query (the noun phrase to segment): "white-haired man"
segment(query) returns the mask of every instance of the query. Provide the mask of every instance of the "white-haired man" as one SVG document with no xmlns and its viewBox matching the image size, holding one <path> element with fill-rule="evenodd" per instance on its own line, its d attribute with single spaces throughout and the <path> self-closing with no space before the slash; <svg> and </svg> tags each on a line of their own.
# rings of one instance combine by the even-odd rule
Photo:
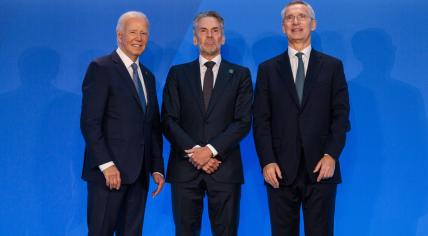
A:
<svg viewBox="0 0 428 236">
<path fill-rule="evenodd" d="M 87 211 L 88 235 L 141 235 L 150 174 L 158 187 L 151 195 L 156 196 L 161 190 L 164 184 L 164 171 L 162 155 L 162 141 L 158 103 L 156 95 L 155 79 L 152 73 L 140 63 L 139 56 L 144 52 L 149 35 L 149 23 L 147 18 L 143 13 L 132 11 L 124 14 L 119 18 L 116 29 L 118 48 L 109 55 L 98 58 L 91 62 L 87 70 L 82 86 L 83 96 L 81 119 L 81 128 L 86 144 L 82 178 L 87 181 L 88 191 L 88 207 Z"/>
</svg>

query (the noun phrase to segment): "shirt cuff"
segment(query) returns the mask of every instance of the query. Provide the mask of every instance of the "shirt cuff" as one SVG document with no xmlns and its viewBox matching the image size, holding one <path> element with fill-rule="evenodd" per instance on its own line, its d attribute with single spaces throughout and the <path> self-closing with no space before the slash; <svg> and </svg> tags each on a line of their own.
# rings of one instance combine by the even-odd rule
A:
<svg viewBox="0 0 428 236">
<path fill-rule="evenodd" d="M 211 150 L 213 158 L 214 157 L 218 155 L 218 154 L 217 150 L 211 145 L 209 144 L 205 145 Z"/>
<path fill-rule="evenodd" d="M 164 175 L 162 173 L 158 172 L 154 172 L 151 174 L 157 174 L 163 177 L 164 179 Z"/>
<path fill-rule="evenodd" d="M 109 162 L 108 162 L 98 166 L 102 173 L 105 169 L 106 169 L 114 165 L 114 163 L 115 162 L 111 161 Z"/>
</svg>

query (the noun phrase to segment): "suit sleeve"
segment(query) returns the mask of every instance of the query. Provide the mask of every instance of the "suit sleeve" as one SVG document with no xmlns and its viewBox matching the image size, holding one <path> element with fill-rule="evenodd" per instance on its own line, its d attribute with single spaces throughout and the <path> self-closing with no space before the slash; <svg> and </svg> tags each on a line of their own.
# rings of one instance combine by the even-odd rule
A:
<svg viewBox="0 0 428 236">
<path fill-rule="evenodd" d="M 253 133 L 256 150 L 258 155 L 260 164 L 262 168 L 266 165 L 271 163 L 275 163 L 276 159 L 274 153 L 272 143 L 271 116 L 271 105 L 270 92 L 268 80 L 268 75 L 264 66 L 259 66 L 257 76 L 255 91 L 253 110 L 254 121 L 253 126 Z"/>
<path fill-rule="evenodd" d="M 151 172 L 158 172 L 164 175 L 164 165 L 162 153 L 163 149 L 163 145 L 162 130 L 160 120 L 159 104 L 158 103 L 157 96 L 154 96 L 154 112 L 152 120 L 152 135 L 151 139 L 152 139 L 151 145 L 152 143 L 151 152 L 152 150 L 151 157 L 151 161 L 152 165 L 151 168 Z M 153 75 L 151 76 L 152 78 L 153 88 L 155 88 L 154 94 L 158 94 L 156 92 L 156 82 Z"/>
<path fill-rule="evenodd" d="M 89 66 L 84 79 L 82 87 L 82 93 L 83 97 L 82 102 L 82 108 L 80 124 L 82 133 L 85 140 L 87 150 L 90 154 L 91 159 L 89 159 L 91 168 L 94 168 L 102 164 L 113 161 L 107 147 L 105 137 L 102 128 L 104 113 L 109 94 L 109 90 L 108 77 L 102 75 L 105 73 L 96 62 L 92 62 Z"/>
<path fill-rule="evenodd" d="M 350 129 L 349 114 L 350 110 L 348 88 L 344 73 L 343 64 L 339 61 L 335 70 L 332 86 L 331 103 L 331 113 L 330 134 L 327 139 L 324 152 L 332 156 L 333 158 L 338 159 L 344 147 L 346 140 L 346 134 Z"/>
<path fill-rule="evenodd" d="M 209 141 L 208 143 L 212 145 L 217 151 L 219 156 L 218 157 L 221 161 L 228 155 L 224 155 L 232 148 L 238 146 L 240 141 L 247 135 L 250 129 L 251 125 L 251 112 L 253 93 L 252 83 L 251 78 L 250 71 L 246 67 L 241 73 L 238 93 L 236 98 L 233 121 L 230 123 L 224 131 Z"/>
<path fill-rule="evenodd" d="M 176 72 L 173 66 L 168 73 L 166 82 L 163 93 L 163 100 L 161 118 L 163 131 L 165 136 L 172 145 L 173 146 L 179 148 L 179 150 L 183 152 L 183 158 L 184 156 L 184 150 L 190 149 L 194 147 L 197 143 L 180 127 L 180 118 L 181 120 L 180 111 L 181 113 L 180 99 L 178 87 L 178 82 L 176 76 Z"/>
</svg>

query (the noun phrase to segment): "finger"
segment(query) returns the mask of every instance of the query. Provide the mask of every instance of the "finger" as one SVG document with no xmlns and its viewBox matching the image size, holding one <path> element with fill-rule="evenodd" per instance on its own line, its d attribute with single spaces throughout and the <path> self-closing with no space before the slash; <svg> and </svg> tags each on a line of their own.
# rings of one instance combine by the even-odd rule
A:
<svg viewBox="0 0 428 236">
<path fill-rule="evenodd" d="M 217 170 L 219 166 L 217 165 L 215 165 L 211 167 L 213 171 L 216 171 Z"/>
<path fill-rule="evenodd" d="M 115 189 L 119 190 L 121 186 L 121 179 L 119 173 L 117 176 L 117 188 Z"/>
<path fill-rule="evenodd" d="M 112 178 L 111 183 L 111 187 L 112 189 L 116 189 L 117 187 L 117 179 L 115 175 L 113 175 Z"/>
<path fill-rule="evenodd" d="M 211 170 L 210 170 L 209 166 L 204 166 L 204 171 L 209 174 L 210 174 Z"/>
<path fill-rule="evenodd" d="M 109 186 L 108 186 L 111 191 L 113 188 L 113 184 L 114 186 L 113 180 L 114 180 L 112 176 L 109 176 Z"/>
<path fill-rule="evenodd" d="M 270 178 L 272 182 L 274 187 L 277 188 L 278 188 L 279 184 L 279 183 L 278 181 L 275 173 L 271 173 L 270 176 Z"/>
<path fill-rule="evenodd" d="M 266 171 L 264 174 L 265 181 L 267 182 L 271 182 L 270 179 L 269 173 Z"/>
<path fill-rule="evenodd" d="M 333 168 L 329 168 L 328 173 L 327 171 L 326 176 L 327 178 L 331 178 L 332 177 L 334 173 L 334 169 Z"/>
<path fill-rule="evenodd" d="M 318 172 L 320 170 L 321 166 L 321 161 L 319 161 L 316 166 L 313 172 L 314 173 Z"/>
<path fill-rule="evenodd" d="M 331 169 L 330 177 L 333 177 L 334 176 L 335 168 L 334 167 L 332 168 Z"/>
<path fill-rule="evenodd" d="M 275 187 L 275 186 L 273 182 L 271 181 L 267 181 L 267 183 L 273 187 L 274 189 Z"/>
<path fill-rule="evenodd" d="M 325 173 L 323 169 L 321 169 L 319 174 L 317 178 L 317 182 L 319 182 L 325 177 Z"/>
<path fill-rule="evenodd" d="M 193 149 L 188 149 L 184 151 L 189 154 L 194 152 L 194 149 L 192 148 Z"/>
<path fill-rule="evenodd" d="M 156 197 L 161 191 L 162 190 L 165 183 L 165 182 L 162 178 L 159 182 L 158 187 L 156 191 L 154 196 L 152 197 Z"/>
<path fill-rule="evenodd" d="M 268 178 L 264 173 L 263 175 L 264 179 L 267 183 L 268 182 Z"/>
<path fill-rule="evenodd" d="M 152 196 L 153 198 L 157 196 L 159 194 L 160 190 L 161 190 L 159 184 L 155 191 L 152 192 Z"/>
<path fill-rule="evenodd" d="M 281 179 L 282 179 L 282 176 L 281 171 L 279 167 L 280 166 L 275 166 L 275 171 L 277 176 Z"/>
</svg>

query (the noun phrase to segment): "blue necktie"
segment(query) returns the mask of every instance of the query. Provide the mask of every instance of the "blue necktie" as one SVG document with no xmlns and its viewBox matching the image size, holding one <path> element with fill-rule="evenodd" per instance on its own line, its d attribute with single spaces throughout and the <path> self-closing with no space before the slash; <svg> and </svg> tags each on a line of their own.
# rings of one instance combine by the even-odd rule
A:
<svg viewBox="0 0 428 236">
<path fill-rule="evenodd" d="M 133 70 L 133 79 L 132 77 L 135 86 L 142 106 L 143 112 L 146 112 L 146 100 L 144 95 L 144 91 L 139 77 L 138 71 L 138 67 L 136 63 L 133 63 L 131 66 Z"/>
<path fill-rule="evenodd" d="M 305 76 L 305 72 L 304 65 L 302 58 L 303 54 L 302 52 L 299 52 L 295 54 L 298 58 L 298 66 L 295 80 L 295 84 L 298 97 L 300 105 L 302 104 L 303 92 Z"/>
</svg>

